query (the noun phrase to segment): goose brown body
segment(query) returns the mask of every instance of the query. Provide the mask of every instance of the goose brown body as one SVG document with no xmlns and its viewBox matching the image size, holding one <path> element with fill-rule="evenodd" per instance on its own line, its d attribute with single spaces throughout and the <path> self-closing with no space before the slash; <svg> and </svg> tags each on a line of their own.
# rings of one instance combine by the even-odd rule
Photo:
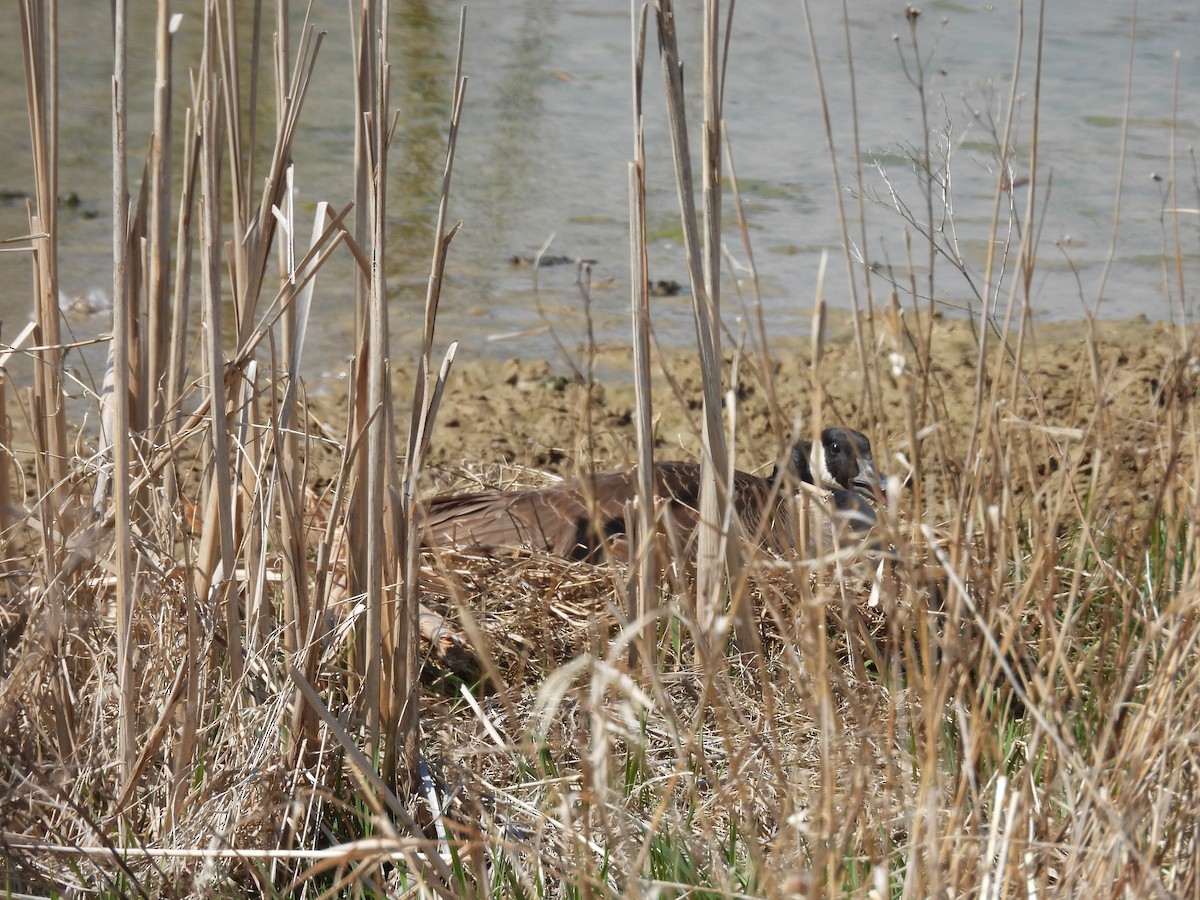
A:
<svg viewBox="0 0 1200 900">
<path fill-rule="evenodd" d="M 545 488 L 433 497 L 424 521 L 424 545 L 432 547 L 536 548 L 568 559 L 596 560 L 605 545 L 617 546 L 627 533 L 626 517 L 637 494 L 637 466 L 573 478 Z M 827 488 L 828 514 L 857 531 L 868 529 L 876 517 L 866 498 L 880 488 L 866 436 L 847 428 L 825 429 L 817 453 L 808 441 L 797 442 L 788 458 L 791 479 Z M 770 479 L 735 471 L 732 488 L 733 500 L 745 536 L 761 535 L 763 545 L 777 552 L 794 545 L 785 507 L 779 500 L 789 492 L 774 472 Z M 684 543 L 683 552 L 690 553 L 699 517 L 700 465 L 690 462 L 667 461 L 654 463 L 654 492 L 672 520 L 666 531 Z"/>
</svg>

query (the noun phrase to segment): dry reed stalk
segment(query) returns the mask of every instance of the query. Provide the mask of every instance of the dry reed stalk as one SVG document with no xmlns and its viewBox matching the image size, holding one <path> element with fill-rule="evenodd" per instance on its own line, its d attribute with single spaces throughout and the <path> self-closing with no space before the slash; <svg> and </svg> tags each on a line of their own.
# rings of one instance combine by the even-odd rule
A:
<svg viewBox="0 0 1200 900">
<path fill-rule="evenodd" d="M 221 254 L 221 189 L 220 146 L 223 136 L 220 95 L 215 91 L 217 81 L 211 71 L 202 69 L 197 118 L 201 139 L 199 212 L 204 342 L 205 352 L 204 363 L 211 449 L 211 466 L 204 502 L 204 522 L 195 575 L 195 594 L 213 608 L 225 610 L 230 672 L 233 684 L 241 683 L 244 666 L 240 611 L 231 576 L 236 544 L 232 485 L 230 475 L 230 453 L 225 371 L 222 351 Z M 214 49 L 213 38 L 216 31 L 215 13 L 210 6 L 206 21 L 207 47 Z"/>
<path fill-rule="evenodd" d="M 738 543 L 726 540 L 716 523 L 725 520 L 728 503 L 721 480 L 730 463 L 721 415 L 722 371 L 719 324 L 720 216 L 719 86 L 717 82 L 717 4 L 709 0 L 704 7 L 704 69 L 702 80 L 705 113 L 702 128 L 702 179 L 705 217 L 705 244 L 701 245 L 694 196 L 694 187 L 683 98 L 682 66 L 678 51 L 673 4 L 665 0 L 656 5 L 657 28 L 663 67 L 669 126 L 683 236 L 693 301 L 693 313 L 701 362 L 702 395 L 700 520 L 711 525 L 699 529 L 696 568 L 696 625 L 704 634 L 713 636 L 713 652 L 718 645 L 713 629 L 718 614 L 722 585 L 722 554 L 729 553 L 730 572 L 737 572 Z M 739 638 L 752 638 L 739 631 Z"/>
<path fill-rule="evenodd" d="M 297 303 L 286 303 L 280 315 L 280 340 L 286 356 L 286 387 L 276 416 L 271 419 L 273 445 L 283 451 L 275 456 L 275 484 L 278 488 L 278 512 L 281 531 L 281 553 L 286 574 L 284 585 L 285 625 L 284 646 L 292 655 L 299 652 L 302 638 L 308 631 L 309 591 L 304 524 L 301 517 L 305 466 L 303 460 L 310 445 L 301 441 L 300 431 L 292 427 L 300 376 L 300 363 L 315 284 L 314 278 L 301 288 Z M 288 74 L 292 66 L 288 3 L 280 2 L 275 7 L 274 54 L 275 128 L 282 128 L 286 115 Z M 288 166 L 282 214 L 286 223 L 277 240 L 277 263 L 281 282 L 296 284 L 295 258 L 296 228 L 294 201 L 294 166 Z M 293 749 L 289 755 L 296 770 L 298 748 L 314 737 L 304 703 L 297 696 L 290 732 L 293 736 Z M 319 201 L 316 207 L 309 247 L 315 246 L 328 209 L 326 201 Z"/>
<path fill-rule="evenodd" d="M 284 583 L 284 646 L 292 654 L 298 653 L 302 636 L 306 634 L 309 597 L 304 529 L 301 515 L 305 466 L 302 460 L 308 447 L 301 443 L 299 431 L 290 427 L 300 372 L 299 361 L 315 280 L 304 288 L 298 304 L 286 304 L 280 315 L 280 341 L 287 355 L 286 375 L 287 385 L 277 416 L 271 419 L 273 445 L 283 451 L 275 456 L 275 483 L 278 487 L 278 512 L 281 531 L 281 553 L 287 576 Z M 272 57 L 275 93 L 275 128 L 281 128 L 286 115 L 288 74 L 291 69 L 291 44 L 288 2 L 275 4 L 275 25 Z M 294 204 L 294 167 L 289 166 L 287 173 L 288 188 L 283 197 L 283 214 L 286 224 L 277 239 L 277 266 L 282 281 L 294 281 L 296 228 Z M 294 772 L 299 772 L 299 752 L 314 736 L 311 719 L 299 694 L 292 711 L 290 760 Z M 316 241 L 319 224 L 324 220 L 328 205 L 322 200 L 316 208 L 311 246 Z M 258 8 L 254 27 L 258 29 Z"/>
<path fill-rule="evenodd" d="M 462 224 L 460 220 L 447 229 L 451 181 L 467 81 L 463 71 L 466 17 L 465 7 L 460 13 L 446 154 L 434 231 L 434 243 L 424 308 L 421 352 L 415 377 L 399 514 L 402 542 L 400 577 L 403 588 L 403 601 L 389 627 L 392 652 L 390 695 L 400 708 L 394 709 L 389 734 L 396 755 L 403 758 L 407 773 L 416 771 L 419 734 L 419 651 L 420 615 L 419 566 L 421 522 L 418 487 L 436 415 L 458 344 L 450 344 L 435 380 L 432 375 L 432 353 L 441 290 L 449 246 Z"/>
<path fill-rule="evenodd" d="M 9 539 L 10 529 L 13 525 L 12 512 L 15 508 L 12 495 L 13 485 L 11 479 L 17 465 L 7 409 L 8 366 L 14 354 L 20 352 L 37 330 L 37 323 L 32 321 L 25 325 L 11 344 L 6 346 L 0 357 L 0 535 L 6 544 Z M 13 562 L 5 552 L 0 569 L 0 573 L 6 570 Z"/>
<path fill-rule="evenodd" d="M 368 297 L 371 262 L 369 215 L 371 207 L 371 171 L 366 130 L 367 117 L 373 102 L 375 69 L 372 63 L 372 27 L 369 4 L 361 2 L 352 11 L 353 18 L 350 39 L 355 65 L 354 98 L 354 220 L 348 245 L 352 248 L 359 247 L 354 285 L 354 341 L 348 403 L 352 414 L 347 430 L 347 444 L 356 447 L 350 478 L 345 517 L 346 541 L 349 587 L 351 594 L 358 595 L 366 589 L 368 560 L 365 552 L 368 509 L 358 498 L 366 479 L 366 445 L 361 439 L 366 424 L 376 412 L 367 406 L 367 355 L 370 339 L 368 329 Z M 355 644 L 360 671 L 365 672 L 365 634 Z"/>
<path fill-rule="evenodd" d="M 303 648 L 316 647 L 318 636 L 314 631 L 314 623 L 322 621 L 328 601 L 327 586 L 318 581 L 311 582 L 307 556 L 307 527 L 303 517 L 303 500 L 307 468 L 303 451 L 311 449 L 312 444 L 296 423 L 302 357 L 311 313 L 315 278 L 300 278 L 296 304 L 286 303 L 282 332 L 285 337 L 287 385 L 276 416 L 271 422 L 274 447 L 283 447 L 283 454 L 275 453 L 273 483 L 278 486 L 279 516 L 281 535 L 280 553 L 284 570 L 284 648 L 289 653 L 300 654 Z M 289 732 L 292 742 L 289 757 L 294 768 L 299 770 L 304 755 L 316 744 L 315 720 L 299 693 L 294 704 Z M 317 204 L 310 240 L 310 248 L 315 249 L 326 242 L 324 227 L 329 205 L 322 201 Z M 309 679 L 316 677 L 307 663 L 303 670 Z M 294 258 L 293 250 L 284 255 Z"/>
<path fill-rule="evenodd" d="M 1171 215 L 1171 234 L 1175 250 L 1173 258 L 1178 308 L 1171 313 L 1176 317 L 1180 354 L 1187 353 L 1189 342 L 1186 325 L 1188 318 L 1185 302 L 1185 269 L 1180 230 L 1180 220 L 1182 215 L 1200 216 L 1200 206 L 1190 210 L 1180 209 L 1178 202 L 1178 167 L 1177 163 L 1181 56 L 1177 50 L 1173 60 L 1172 94 L 1170 121 L 1169 183 L 1164 212 Z M 1168 276 L 1164 281 L 1169 285 L 1171 280 Z M 1168 286 L 1167 291 L 1169 297 L 1171 292 Z"/>
<path fill-rule="evenodd" d="M 251 117 L 243 115 L 242 58 L 239 52 L 238 20 L 232 0 L 225 0 L 223 16 L 221 0 L 209 0 L 205 7 L 206 19 L 210 28 L 211 97 L 221 121 L 221 138 L 226 144 L 228 169 L 222 168 L 223 188 L 227 188 L 231 232 L 239 237 L 227 250 L 226 264 L 233 297 L 234 330 L 240 336 L 247 322 L 245 303 L 254 301 L 257 296 L 248 283 L 249 257 L 252 251 L 248 245 L 251 212 L 249 196 L 254 148 L 243 139 L 243 123 L 249 124 Z M 251 68 L 256 70 L 257 48 L 251 47 Z M 252 112 L 258 99 L 251 95 L 248 100 Z"/>
<path fill-rule="evenodd" d="M 168 382 L 168 353 L 172 313 L 169 298 L 171 255 L 170 229 L 171 223 L 171 181 L 173 144 L 171 130 L 172 99 L 174 90 L 172 68 L 173 34 L 179 22 L 172 17 L 167 0 L 156 2 L 154 106 L 150 153 L 147 163 L 149 199 L 146 335 L 145 367 L 142 422 L 157 429 L 170 406 L 161 390 Z"/>
<path fill-rule="evenodd" d="M 280 120 L 257 208 L 249 206 L 245 187 L 251 177 L 253 158 L 241 144 L 241 99 L 227 81 L 213 82 L 214 71 L 238 83 L 236 26 L 223 20 L 216 6 L 208 6 L 205 20 L 206 38 L 200 98 L 194 114 L 200 146 L 200 200 L 207 357 L 213 457 L 213 492 L 205 503 L 207 524 L 202 534 L 196 592 L 206 597 L 218 570 L 228 575 L 236 547 L 245 538 L 244 522 L 237 521 L 235 502 L 242 507 L 253 501 L 245 485 L 235 497 L 226 466 L 236 458 L 253 465 L 227 437 L 229 411 L 236 406 L 254 348 L 268 332 L 270 309 L 259 320 L 258 307 L 279 220 L 276 214 L 290 185 L 288 163 L 299 117 L 321 42 L 306 19 Z M 232 222 L 239 236 L 228 259 L 237 342 L 227 371 L 221 346 L 220 271 L 223 256 L 218 215 L 223 182 L 220 146 L 228 141 Z M 244 662 L 238 602 L 226 602 L 232 677 L 238 683 Z M 313 247 L 300 264 L 301 285 L 315 274 L 319 248 Z M 295 299 L 295 290 L 281 290 L 283 312 Z M 248 101 L 252 115 L 258 101 L 252 95 Z M 227 579 L 218 586 L 222 593 L 232 586 Z M 252 54 L 251 63 L 257 71 L 258 54 Z M 323 233 L 331 236 L 337 233 L 332 226 Z M 177 317 L 186 304 L 176 303 Z M 252 76 L 252 89 L 257 87 L 257 75 Z"/>
<path fill-rule="evenodd" d="M 828 673 L 831 666 L 828 656 L 830 624 L 826 598 L 821 590 L 811 591 L 807 570 L 799 569 L 797 579 L 804 582 L 800 592 L 806 615 L 802 634 L 806 641 L 802 646 L 806 656 L 813 656 L 813 684 L 810 689 L 815 700 L 814 717 L 821 745 L 819 769 L 819 800 L 814 804 L 812 830 L 813 834 L 812 867 L 826 884 L 836 884 L 840 879 L 841 855 L 836 850 L 835 838 L 838 828 L 835 812 L 838 782 L 836 737 L 837 725 L 835 690 L 832 678 Z M 823 252 L 818 270 L 810 338 L 810 356 L 813 375 L 809 433 L 814 446 L 818 445 L 825 422 L 826 406 L 823 359 L 826 347 L 826 305 L 824 297 L 824 285 L 827 257 Z M 815 537 L 809 533 L 808 497 L 802 496 L 793 501 L 800 532 L 799 547 L 807 546 Z"/>
<path fill-rule="evenodd" d="M 259 383 L 260 366 L 256 360 L 250 360 L 243 371 L 244 375 L 233 387 L 236 392 L 230 404 L 231 438 L 237 450 L 237 466 L 235 470 L 240 490 L 235 500 L 238 523 L 240 567 L 245 573 L 244 614 L 244 642 L 247 659 L 253 659 L 260 655 L 262 643 L 282 617 L 273 609 L 263 610 L 267 600 L 264 594 L 267 577 L 267 542 L 268 515 L 263 512 L 272 508 L 273 481 L 263 477 L 270 474 L 270 469 L 264 465 L 263 446 L 264 423 L 259 398 L 262 387 Z"/>
<path fill-rule="evenodd" d="M 57 205 L 58 171 L 58 58 L 56 5 L 24 0 L 20 5 L 22 47 L 31 138 L 35 199 L 29 213 L 33 249 L 34 317 L 38 329 L 34 337 L 34 436 L 38 459 L 39 494 L 46 499 L 40 505 L 46 572 L 53 583 L 63 556 L 55 534 L 68 532 L 73 526 L 70 510 L 73 500 L 69 487 L 65 413 L 61 400 L 63 394 L 61 332 L 59 317 L 57 257 L 58 247 Z"/>
<path fill-rule="evenodd" d="M 655 551 L 658 531 L 653 478 L 653 418 L 651 390 L 649 329 L 650 325 L 649 280 L 646 241 L 646 169 L 643 98 L 645 49 L 649 5 L 642 4 L 638 15 L 636 2 L 631 2 L 631 59 L 633 159 L 629 166 L 631 298 L 631 314 L 635 401 L 635 431 L 637 451 L 637 510 L 636 527 L 631 538 L 636 566 L 632 601 L 628 606 L 628 616 L 640 631 L 640 641 L 631 644 L 631 665 L 636 665 L 638 656 L 644 659 L 649 671 L 653 671 L 658 659 L 657 646 L 659 595 L 660 589 Z"/>
<path fill-rule="evenodd" d="M 110 345 L 110 367 L 114 373 L 110 438 L 112 457 L 112 502 L 115 513 L 114 531 L 116 578 L 116 605 L 117 681 L 120 702 L 118 716 L 118 752 L 123 777 L 129 778 L 134 762 L 139 704 L 132 657 L 135 581 L 133 566 L 130 467 L 132 458 L 130 405 L 132 392 L 135 388 L 131 363 L 136 351 L 131 340 L 135 317 L 129 280 L 128 234 L 129 228 L 129 196 L 126 147 L 127 110 L 126 105 L 126 20 L 124 0 L 117 0 L 113 8 L 114 34 L 113 115 L 113 339 Z"/>
<path fill-rule="evenodd" d="M 703 119 L 701 123 L 701 186 L 703 202 L 704 232 L 703 262 L 704 290 L 694 296 L 702 358 L 707 357 L 703 372 L 702 445 L 706 451 L 702 456 L 701 521 L 722 522 L 720 530 L 701 529 L 698 545 L 697 588 L 698 605 L 708 607 L 697 623 L 706 629 L 715 623 L 723 590 L 738 578 L 742 565 L 740 537 L 728 528 L 736 519 L 731 492 L 733 461 L 721 414 L 723 371 L 720 334 L 721 323 L 720 302 L 721 281 L 722 205 L 721 140 L 725 70 L 723 65 L 719 0 L 707 0 L 703 11 L 702 52 Z M 730 598 L 737 643 L 746 652 L 758 651 L 757 630 L 735 598 Z M 712 465 L 711 482 L 702 475 L 706 461 Z M 705 496 L 709 498 L 712 518 L 705 518 Z M 711 571 L 700 561 L 711 554 Z M 731 23 L 727 21 L 725 35 L 728 41 Z"/>
<path fill-rule="evenodd" d="M 387 417 L 382 405 L 386 386 L 383 373 L 387 353 L 377 345 L 388 340 L 387 330 L 377 330 L 386 319 L 386 307 L 378 289 L 383 285 L 383 247 L 377 244 L 381 219 L 377 205 L 386 202 L 380 191 L 385 171 L 377 159 L 384 141 L 381 118 L 387 115 L 379 103 L 384 61 L 379 58 L 380 11 L 378 2 L 362 0 L 355 9 L 357 18 L 353 37 L 356 69 L 354 166 L 356 216 L 352 239 L 366 250 L 366 266 L 356 273 L 356 335 L 352 387 L 353 419 L 349 433 L 357 449 L 347 502 L 347 540 L 351 594 L 366 594 L 366 616 L 356 644 L 362 681 L 362 712 L 366 720 L 369 745 L 380 749 L 383 652 L 382 616 L 385 556 L 383 550 L 383 489 L 393 481 L 383 481 L 394 470 L 391 461 L 383 459 L 385 440 L 382 430 Z"/>
<path fill-rule="evenodd" d="M 175 273 L 170 312 L 170 331 L 164 364 L 165 370 L 165 392 L 164 403 L 167 410 L 176 410 L 184 390 L 189 324 L 190 288 L 195 237 L 192 226 L 196 208 L 195 204 L 198 173 L 200 169 L 201 140 L 196 117 L 197 110 L 190 106 L 185 112 L 183 164 L 179 202 L 176 208 Z M 164 438 L 169 441 L 178 431 L 178 423 L 174 414 L 164 418 L 166 426 Z M 168 500 L 173 496 L 176 486 L 168 478 Z"/>
</svg>

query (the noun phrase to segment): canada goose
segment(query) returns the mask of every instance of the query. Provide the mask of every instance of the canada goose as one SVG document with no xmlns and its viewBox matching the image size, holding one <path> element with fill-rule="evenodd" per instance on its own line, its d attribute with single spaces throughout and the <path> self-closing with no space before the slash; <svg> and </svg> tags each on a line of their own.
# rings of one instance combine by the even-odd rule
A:
<svg viewBox="0 0 1200 900">
<path fill-rule="evenodd" d="M 434 496 L 425 514 L 423 546 L 431 547 L 536 548 L 568 559 L 596 561 L 605 542 L 614 548 L 627 533 L 626 513 L 637 494 L 637 467 L 606 471 L 537 489 Z M 875 512 L 867 498 L 875 499 L 882 485 L 875 472 L 869 439 L 861 433 L 847 427 L 825 428 L 815 453 L 810 441 L 796 442 L 787 462 L 791 478 L 823 490 L 814 500 L 828 507 L 823 511 L 829 535 L 862 534 L 876 522 Z M 739 471 L 734 473 L 733 498 L 745 536 L 761 533 L 763 545 L 778 552 L 795 545 L 796 536 L 788 526 L 783 498 L 789 493 L 786 483 L 775 489 L 776 470 L 769 479 Z M 667 461 L 654 463 L 655 496 L 666 502 L 673 518 L 673 531 L 691 550 L 699 513 L 700 465 L 692 462 Z"/>
</svg>

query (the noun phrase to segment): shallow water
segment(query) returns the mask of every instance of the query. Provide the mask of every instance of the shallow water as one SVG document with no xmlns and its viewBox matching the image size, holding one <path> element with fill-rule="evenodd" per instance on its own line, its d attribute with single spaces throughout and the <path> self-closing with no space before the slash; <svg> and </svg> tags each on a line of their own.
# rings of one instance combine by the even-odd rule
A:
<svg viewBox="0 0 1200 900">
<path fill-rule="evenodd" d="M 628 330 L 627 165 L 632 155 L 629 6 L 592 0 L 491 0 L 468 7 L 465 69 L 470 78 L 454 176 L 451 216 L 466 223 L 452 245 L 439 322 L 439 345 L 456 339 L 467 356 L 553 356 L 556 337 L 573 348 L 587 332 L 573 264 L 543 269 L 535 298 L 531 270 L 510 260 L 533 255 L 553 236 L 548 254 L 594 260 L 590 283 L 592 328 L 601 342 L 626 341 Z M 1194 151 L 1200 135 L 1200 32 L 1192 2 L 1169 0 L 1140 6 L 1135 30 L 1127 2 L 1064 0 L 1047 5 L 1038 143 L 1038 265 L 1030 287 L 1031 309 L 1041 318 L 1074 319 L 1094 305 L 1102 317 L 1194 315 L 1200 215 L 1165 216 L 1173 140 L 1179 157 L 1180 208 L 1199 207 Z M 745 0 L 736 7 L 724 110 L 771 334 L 806 330 L 822 254 L 829 253 L 824 292 L 832 306 L 850 306 L 830 160 L 801 5 Z M 969 277 L 938 259 L 934 295 L 947 310 L 980 308 L 972 286 L 981 284 L 998 171 L 989 117 L 1001 123 L 1016 50 L 1016 13 L 1006 4 L 928 3 L 919 21 L 935 161 L 949 148 L 953 225 L 943 243 L 962 255 Z M 402 113 L 391 155 L 389 278 L 399 353 L 416 345 L 442 164 L 458 18 L 457 4 L 393 3 L 393 103 Z M 912 67 L 912 51 L 901 4 L 850 3 L 868 257 L 881 272 L 890 265 L 907 286 L 905 236 L 918 230 L 894 210 L 898 202 L 924 221 L 924 194 L 912 168 L 923 139 L 918 95 L 905 76 L 899 48 Z M 108 5 L 74 0 L 62 3 L 61 191 L 78 195 L 79 207 L 62 210 L 61 280 L 70 297 L 111 291 L 111 259 Z M 308 216 L 319 198 L 340 206 L 350 198 L 351 128 L 349 22 L 343 3 L 317 9 L 317 26 L 327 32 L 296 153 L 301 206 Z M 691 338 L 691 314 L 663 110 L 661 69 L 652 35 L 647 56 L 646 100 L 651 278 L 684 284 L 684 294 L 654 299 L 654 318 L 662 343 L 683 347 Z M 814 23 L 852 241 L 860 245 L 846 44 L 838 12 L 814 9 Z M 0 115 L 11 126 L 0 153 L 0 191 L 27 191 L 31 169 L 16 9 L 0 11 Z M 308 362 L 313 374 L 342 372 L 352 343 L 348 260 L 342 257 L 320 277 Z M 135 24 L 130 42 L 131 149 L 143 153 L 150 115 L 151 17 Z M 30 312 L 28 261 L 20 254 L 0 254 L 2 340 L 13 337 Z M 1029 175 L 1035 21 L 1030 11 L 1020 69 L 1016 177 Z M 1116 192 L 1131 30 L 1135 34 L 1128 143 L 1115 254 L 1104 283 Z M 199 49 L 199 3 L 187 7 L 175 53 L 180 86 Z M 679 26 L 690 73 L 698 72 L 698 3 L 680 3 Z M 0 202 L 0 238 L 26 233 L 24 204 Z M 109 330 L 108 315 L 73 312 L 67 317 L 78 339 Z M 1182 299 L 1162 249 L 1174 254 L 1178 222 L 1187 292 Z M 727 198 L 725 242 L 738 265 L 747 261 Z M 728 276 L 722 306 L 734 332 L 743 307 Z M 880 274 L 871 280 L 875 303 L 886 297 L 888 284 Z M 689 82 L 689 115 L 699 119 L 699 88 Z M 1018 211 L 1027 203 L 1028 185 L 1012 192 Z M 913 261 L 923 288 L 927 250 Z M 130 162 L 135 192 L 142 162 Z M 1013 283 L 1010 260 L 1001 297 Z"/>
</svg>

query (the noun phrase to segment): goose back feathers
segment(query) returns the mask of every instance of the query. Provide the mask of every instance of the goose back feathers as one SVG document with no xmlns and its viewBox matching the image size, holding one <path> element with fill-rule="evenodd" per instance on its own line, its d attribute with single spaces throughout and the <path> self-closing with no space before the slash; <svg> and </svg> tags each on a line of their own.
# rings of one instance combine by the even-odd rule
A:
<svg viewBox="0 0 1200 900">
<path fill-rule="evenodd" d="M 637 492 L 637 466 L 572 478 L 555 485 L 534 489 L 439 496 L 431 499 L 425 516 L 423 544 L 430 547 L 536 548 L 569 559 L 598 561 L 605 545 L 617 550 L 628 533 L 626 519 Z M 874 497 L 880 484 L 874 469 L 870 445 L 864 434 L 847 428 L 826 428 L 816 451 L 808 441 L 797 442 L 788 457 L 788 477 L 781 480 L 777 471 L 769 478 L 735 471 L 731 492 L 744 535 L 761 535 L 763 544 L 778 553 L 795 544 L 784 499 L 792 491 L 788 479 L 826 489 L 825 497 L 810 498 L 829 507 L 822 513 L 837 531 L 865 532 L 875 523 L 875 513 L 867 497 Z M 699 517 L 700 465 L 690 462 L 666 461 L 654 463 L 655 494 L 672 520 L 667 530 L 685 544 L 684 552 L 690 554 Z"/>
</svg>

